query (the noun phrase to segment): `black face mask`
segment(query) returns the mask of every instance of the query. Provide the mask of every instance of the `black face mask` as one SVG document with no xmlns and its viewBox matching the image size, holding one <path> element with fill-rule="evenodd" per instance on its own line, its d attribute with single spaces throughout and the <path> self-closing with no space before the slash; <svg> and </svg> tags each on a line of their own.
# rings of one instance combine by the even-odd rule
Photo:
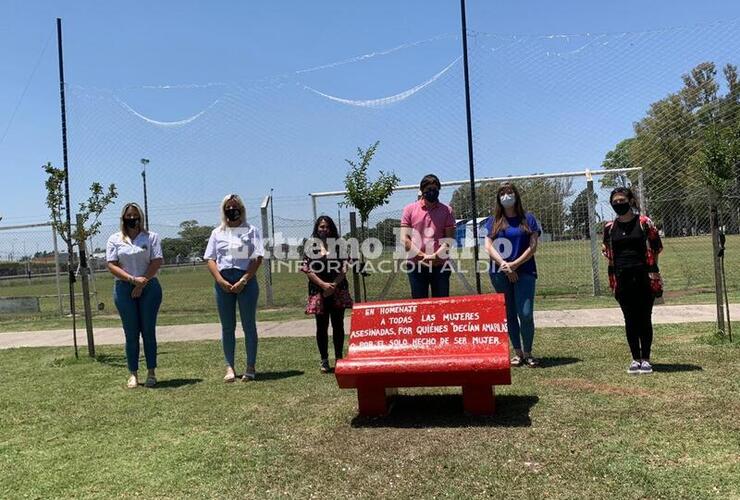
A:
<svg viewBox="0 0 740 500">
<path fill-rule="evenodd" d="M 631 206 L 627 203 L 612 203 L 611 205 L 614 211 L 619 215 L 624 215 L 629 212 Z"/>
<path fill-rule="evenodd" d="M 239 209 L 226 209 L 224 212 L 227 219 L 228 220 L 232 222 L 239 220 L 239 219 L 241 215 L 241 210 Z"/>
<path fill-rule="evenodd" d="M 123 219 L 125 227 L 129 229 L 134 229 L 138 227 L 140 222 L 140 218 L 125 218 Z"/>
<path fill-rule="evenodd" d="M 431 188 L 423 192 L 423 196 L 425 200 L 431 203 L 435 203 L 438 201 L 439 195 L 439 190 L 435 188 Z"/>
<path fill-rule="evenodd" d="M 318 230 L 317 233 L 319 238 L 323 240 L 327 239 L 329 232 L 328 230 Z"/>
</svg>

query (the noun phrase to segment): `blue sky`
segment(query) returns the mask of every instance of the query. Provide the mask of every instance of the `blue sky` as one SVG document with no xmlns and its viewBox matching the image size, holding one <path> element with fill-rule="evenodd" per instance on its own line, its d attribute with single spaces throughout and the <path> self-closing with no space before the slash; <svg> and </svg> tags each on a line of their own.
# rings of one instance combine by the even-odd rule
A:
<svg viewBox="0 0 740 500">
<path fill-rule="evenodd" d="M 404 103 L 377 111 L 343 107 L 306 91 L 305 85 L 346 99 L 369 99 L 397 94 L 429 79 L 460 55 L 459 3 L 454 0 L 400 1 L 340 1 L 202 2 L 188 1 L 120 2 L 3 0 L 0 4 L 0 141 L 0 212 L 3 225 L 45 221 L 42 163 L 49 161 L 61 166 L 61 149 L 54 19 L 63 17 L 67 82 L 80 88 L 70 96 L 70 148 L 73 185 L 78 193 L 91 179 L 118 183 L 124 198 L 138 197 L 138 157 L 151 156 L 151 212 L 166 225 L 186 218 L 190 202 L 196 218 L 209 217 L 211 203 L 228 189 L 240 191 L 254 207 L 259 198 L 275 187 L 277 215 L 287 219 L 310 218 L 307 191 L 342 189 L 343 160 L 358 146 L 382 138 L 377 167 L 394 170 L 411 184 L 431 167 L 445 178 L 465 178 L 466 168 L 460 63 Z M 529 1 L 468 1 L 468 28 L 477 33 L 471 63 L 477 151 L 482 176 L 595 168 L 609 147 L 631 133 L 631 123 L 641 117 L 649 103 L 680 87 L 680 73 L 704 59 L 740 53 L 730 33 L 703 28 L 652 35 L 634 33 L 740 19 L 738 1 Z M 176 136 L 169 130 L 147 128 L 130 114 L 95 102 L 97 88 L 123 101 L 142 114 L 160 121 L 182 120 L 214 105 L 203 125 Z M 296 76 L 295 71 L 434 37 L 438 39 L 391 54 Z M 227 85 L 191 89 L 151 90 L 141 86 L 173 84 L 205 84 L 215 82 Z M 549 34 L 573 34 L 569 39 L 540 38 Z M 120 174 L 129 160 L 134 165 L 125 180 Z M 255 90 L 255 80 L 272 87 Z"/>
</svg>

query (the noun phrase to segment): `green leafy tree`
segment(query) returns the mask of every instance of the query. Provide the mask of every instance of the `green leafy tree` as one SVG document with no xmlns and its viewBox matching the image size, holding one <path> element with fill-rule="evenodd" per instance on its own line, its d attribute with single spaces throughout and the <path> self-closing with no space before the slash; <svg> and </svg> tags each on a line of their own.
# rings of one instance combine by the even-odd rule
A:
<svg viewBox="0 0 740 500">
<path fill-rule="evenodd" d="M 590 235 L 590 225 L 588 213 L 589 199 L 589 192 L 587 188 L 584 188 L 576 197 L 572 203 L 570 209 L 570 224 L 574 235 L 588 239 Z M 597 200 L 597 196 L 594 192 L 590 197 L 590 201 L 594 206 Z"/>
<path fill-rule="evenodd" d="M 736 65 L 727 64 L 723 69 L 727 92 L 721 96 L 715 64 L 711 62 L 702 62 L 681 77 L 683 85 L 678 91 L 650 105 L 646 115 L 634 125 L 635 136 L 621 142 L 606 156 L 603 166 L 608 169 L 632 166 L 642 167 L 645 186 L 640 186 L 649 202 L 651 217 L 661 224 L 667 236 L 677 236 L 709 231 L 706 215 L 709 206 L 708 185 L 701 171 L 705 154 L 705 144 L 709 136 L 706 130 L 713 127 L 721 131 L 735 129 L 740 118 L 740 87 Z M 738 183 L 730 181 L 727 188 L 731 194 L 740 194 Z M 736 212 L 730 223 L 732 227 L 740 227 L 740 210 Z M 618 183 L 607 175 L 601 185 L 606 186 Z M 728 136 L 733 132 L 717 132 L 718 136 Z"/>
<path fill-rule="evenodd" d="M 367 225 L 370 213 L 375 209 L 388 203 L 394 188 L 399 184 L 400 180 L 393 172 L 387 173 L 381 170 L 377 179 L 372 182 L 368 177 L 368 171 L 370 164 L 374 157 L 380 142 L 376 142 L 365 150 L 359 147 L 357 149 L 357 161 L 345 159 L 350 168 L 345 178 L 345 205 L 355 207 L 360 215 L 360 240 L 364 242 L 367 232 Z M 363 289 L 365 289 L 364 258 L 361 254 L 360 258 Z"/>
<path fill-rule="evenodd" d="M 350 168 L 345 178 L 345 188 L 347 192 L 345 196 L 345 205 L 355 207 L 360 214 L 361 224 L 361 230 L 364 234 L 370 213 L 375 209 L 388 203 L 394 189 L 399 183 L 401 179 L 392 172 L 386 173 L 381 170 L 378 177 L 375 181 L 370 181 L 368 177 L 369 166 L 375 155 L 380 142 L 378 141 L 365 150 L 359 147 L 357 149 L 357 161 L 345 159 Z"/>
<path fill-rule="evenodd" d="M 214 228 L 213 226 L 204 226 L 199 224 L 197 220 L 185 220 L 180 225 L 180 230 L 178 233 L 183 242 L 187 246 L 188 252 L 185 256 L 203 256 L 209 237 Z"/>
<path fill-rule="evenodd" d="M 396 234 L 400 225 L 400 219 L 386 218 L 376 224 L 374 228 L 369 229 L 368 234 L 368 238 L 377 238 L 382 244 L 384 248 L 391 249 L 395 247 L 396 243 Z"/>
<path fill-rule="evenodd" d="M 628 138 L 617 144 L 615 148 L 607 153 L 601 167 L 605 169 L 624 169 L 633 167 L 631 156 L 631 151 L 635 138 Z M 630 175 L 609 174 L 601 176 L 600 182 L 602 187 L 606 187 L 627 186 L 626 178 Z"/>
<path fill-rule="evenodd" d="M 47 194 L 46 204 L 50 211 L 51 223 L 59 235 L 68 245 L 75 246 L 78 241 L 87 240 L 98 233 L 101 225 L 100 216 L 105 210 L 118 196 L 116 187 L 113 183 L 105 190 L 99 182 L 93 182 L 90 187 L 90 197 L 85 201 L 80 203 L 78 212 L 82 218 L 83 226 L 77 226 L 75 217 L 71 217 L 73 226 L 71 229 L 67 223 L 64 185 L 66 175 L 64 170 L 54 167 L 50 162 L 42 167 L 48 176 L 45 182 Z"/>
</svg>

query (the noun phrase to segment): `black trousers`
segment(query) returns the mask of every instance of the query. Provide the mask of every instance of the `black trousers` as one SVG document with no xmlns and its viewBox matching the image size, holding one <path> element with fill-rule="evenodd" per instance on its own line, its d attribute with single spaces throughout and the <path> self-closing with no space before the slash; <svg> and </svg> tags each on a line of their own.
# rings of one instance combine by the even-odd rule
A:
<svg viewBox="0 0 740 500">
<path fill-rule="evenodd" d="M 651 314 L 654 302 L 654 297 L 651 291 L 647 269 L 642 268 L 633 268 L 617 269 L 616 273 L 617 283 L 617 292 L 616 296 L 624 316 L 627 339 L 633 359 L 637 360 L 644 359 L 650 359 L 653 331 Z"/>
<path fill-rule="evenodd" d="M 329 324 L 331 323 L 333 333 L 332 334 L 335 355 L 335 359 L 341 359 L 343 356 L 343 348 L 345 336 L 344 325 L 344 308 L 337 308 L 334 304 L 334 300 L 324 300 L 325 310 L 324 314 L 315 314 L 316 328 L 316 339 L 321 359 L 328 359 L 328 332 Z"/>
</svg>

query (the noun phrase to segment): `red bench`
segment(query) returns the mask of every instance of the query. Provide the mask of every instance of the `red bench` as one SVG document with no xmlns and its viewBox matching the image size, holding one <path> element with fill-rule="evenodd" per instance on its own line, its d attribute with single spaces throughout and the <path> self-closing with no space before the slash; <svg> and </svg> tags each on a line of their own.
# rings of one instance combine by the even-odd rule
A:
<svg viewBox="0 0 740 500">
<path fill-rule="evenodd" d="M 504 300 L 500 293 L 459 297 L 363 303 L 355 305 L 352 314 L 348 357 L 337 362 L 335 373 L 340 388 L 357 388 L 359 415 L 371 416 L 388 414 L 387 397 L 400 387 L 462 386 L 464 410 L 472 415 L 491 415 L 494 411 L 494 385 L 507 385 L 511 383 Z"/>
</svg>

